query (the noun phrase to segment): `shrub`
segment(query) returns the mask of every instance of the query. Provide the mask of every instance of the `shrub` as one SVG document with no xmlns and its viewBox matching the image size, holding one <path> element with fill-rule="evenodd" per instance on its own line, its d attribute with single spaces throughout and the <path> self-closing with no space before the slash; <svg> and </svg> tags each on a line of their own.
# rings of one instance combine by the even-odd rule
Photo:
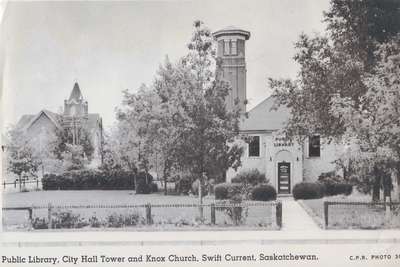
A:
<svg viewBox="0 0 400 267">
<path fill-rule="evenodd" d="M 58 175 L 56 174 L 45 174 L 42 180 L 43 186 L 43 190 L 121 190 L 134 189 L 134 181 L 135 179 L 134 174 L 120 170 L 113 170 L 109 171 L 103 170 L 73 170 Z"/>
<path fill-rule="evenodd" d="M 32 220 L 32 225 L 33 229 L 48 229 L 48 223 L 46 219 L 45 218 L 41 218 L 37 217 Z"/>
<path fill-rule="evenodd" d="M 157 184 L 153 182 L 153 183 L 150 184 L 151 192 L 153 193 L 158 192 L 158 185 Z"/>
<path fill-rule="evenodd" d="M 190 175 L 182 175 L 176 183 L 176 190 L 179 194 L 183 194 L 187 195 L 191 191 L 192 183 L 192 181 L 195 179 Z"/>
<path fill-rule="evenodd" d="M 144 220 L 144 218 L 140 216 L 141 215 L 137 212 L 133 212 L 126 215 L 119 214 L 115 213 L 112 214 L 107 216 L 106 221 L 106 226 L 109 227 L 117 228 L 129 226 L 135 226 L 141 224 L 143 224 Z"/>
<path fill-rule="evenodd" d="M 192 184 L 191 191 L 194 195 L 198 195 L 199 193 L 199 179 L 196 179 Z M 206 181 L 204 181 L 204 184 L 202 186 L 202 196 L 204 196 L 208 194 L 208 187 L 206 183 L 208 182 Z"/>
<path fill-rule="evenodd" d="M 261 173 L 258 169 L 249 169 L 251 170 L 246 170 L 239 172 L 236 176 L 232 178 L 231 182 L 234 183 L 238 183 L 249 184 L 254 186 L 261 183 L 268 183 L 268 181 L 266 178 L 265 174 Z"/>
<path fill-rule="evenodd" d="M 137 180 L 136 193 L 137 194 L 150 194 L 151 192 L 151 185 L 146 183 L 145 180 Z"/>
<path fill-rule="evenodd" d="M 251 198 L 252 200 L 261 201 L 265 201 L 276 200 L 277 195 L 276 191 L 274 187 L 268 184 L 260 184 L 252 189 L 251 194 Z"/>
<path fill-rule="evenodd" d="M 215 199 L 219 200 L 232 199 L 239 197 L 242 193 L 242 187 L 240 184 L 230 183 L 220 183 L 222 184 L 217 184 L 214 189 L 215 197 Z"/>
<path fill-rule="evenodd" d="M 293 189 L 293 197 L 296 199 L 313 199 L 322 198 L 324 193 L 324 187 L 323 185 L 319 183 L 302 182 L 297 184 L 296 184 Z"/>
<path fill-rule="evenodd" d="M 65 211 L 59 210 L 61 211 L 57 211 L 52 214 L 52 225 L 54 229 L 67 228 L 81 228 L 87 226 L 88 224 L 84 219 L 80 218 L 80 214 L 75 214 L 71 211 Z"/>
<path fill-rule="evenodd" d="M 326 173 L 323 173 L 319 176 L 318 181 L 324 185 L 324 195 L 330 196 L 337 195 L 341 194 L 350 195 L 352 191 L 352 185 L 344 180 L 343 178 L 335 174 L 335 172 L 330 172 Z"/>
</svg>

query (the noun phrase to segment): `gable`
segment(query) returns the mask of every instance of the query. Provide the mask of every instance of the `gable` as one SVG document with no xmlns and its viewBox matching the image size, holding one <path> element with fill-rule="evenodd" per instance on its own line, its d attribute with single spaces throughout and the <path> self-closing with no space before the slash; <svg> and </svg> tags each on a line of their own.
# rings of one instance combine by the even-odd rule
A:
<svg viewBox="0 0 400 267">
<path fill-rule="evenodd" d="M 240 131 L 273 131 L 278 130 L 283 128 L 289 119 L 290 115 L 290 109 L 284 106 L 280 106 L 277 110 L 272 110 L 275 101 L 274 97 L 270 96 L 251 110 L 248 113 L 248 117 L 244 119 L 240 122 Z"/>
<path fill-rule="evenodd" d="M 50 131 L 55 131 L 57 127 L 57 126 L 53 121 L 45 112 L 41 112 L 27 127 L 26 130 L 30 135 L 35 134 L 33 135 L 39 134 L 42 130 L 43 129 Z"/>
</svg>

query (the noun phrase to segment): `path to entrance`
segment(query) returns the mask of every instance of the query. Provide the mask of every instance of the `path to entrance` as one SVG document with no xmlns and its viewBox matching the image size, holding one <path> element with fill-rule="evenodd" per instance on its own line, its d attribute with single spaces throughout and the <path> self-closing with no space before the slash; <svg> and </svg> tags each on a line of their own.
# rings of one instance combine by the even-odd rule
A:
<svg viewBox="0 0 400 267">
<path fill-rule="evenodd" d="M 323 231 L 313 220 L 306 212 L 293 198 L 289 197 L 285 197 L 281 199 L 282 201 L 282 211 L 283 223 L 282 230 L 293 231 Z"/>
</svg>

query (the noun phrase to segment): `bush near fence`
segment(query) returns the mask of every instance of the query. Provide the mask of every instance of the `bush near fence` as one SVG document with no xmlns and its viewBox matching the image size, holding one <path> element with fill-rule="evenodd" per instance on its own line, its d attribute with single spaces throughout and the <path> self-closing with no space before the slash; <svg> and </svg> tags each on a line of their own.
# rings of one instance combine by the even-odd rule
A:
<svg viewBox="0 0 400 267">
<path fill-rule="evenodd" d="M 234 177 L 231 180 L 232 183 L 237 183 L 248 184 L 254 186 L 258 184 L 264 183 L 268 183 L 269 181 L 266 177 L 264 173 L 262 173 L 257 169 L 250 169 L 248 170 L 244 170 L 240 172 Z"/>
<path fill-rule="evenodd" d="M 322 198 L 324 195 L 324 187 L 322 184 L 318 183 L 305 182 L 301 182 L 301 183 L 296 184 L 293 189 L 293 195 L 294 199 L 311 199 Z"/>
<path fill-rule="evenodd" d="M 230 200 L 225 201 L 220 201 L 201 205 L 205 212 L 203 218 L 199 219 L 198 214 L 200 205 L 196 204 L 158 204 L 120 205 L 79 205 L 53 206 L 50 204 L 46 206 L 24 207 L 3 208 L 3 212 L 13 210 L 29 210 L 29 220 L 33 229 L 68 229 L 88 227 L 96 228 L 103 227 L 117 228 L 130 226 L 147 227 L 154 225 L 151 227 L 197 227 L 201 225 L 208 227 L 215 226 L 225 227 L 235 226 L 265 227 L 275 231 L 282 227 L 282 207 L 281 202 L 247 202 L 235 203 Z M 47 216 L 40 212 L 41 216 L 35 217 L 36 210 L 47 209 Z M 88 216 L 86 209 L 94 210 L 93 214 Z M 113 210 L 111 214 L 106 211 Z M 113 211 L 115 210 L 122 209 L 122 211 Z M 229 217 L 229 221 L 226 221 L 227 216 Z M 99 208 L 105 210 L 100 212 Z"/>
<path fill-rule="evenodd" d="M 218 200 L 222 200 L 231 199 L 235 196 L 239 194 L 241 194 L 242 189 L 242 185 L 237 183 L 220 183 L 222 184 L 217 184 L 214 189 L 215 199 Z"/>
<path fill-rule="evenodd" d="M 321 174 L 318 178 L 318 182 L 324 185 L 324 195 L 327 196 L 331 196 L 338 195 L 342 194 L 349 195 L 352 193 L 353 186 L 341 177 L 335 174 L 335 172 L 328 172 L 326 173 L 321 173 Z"/>
<path fill-rule="evenodd" d="M 274 187 L 268 184 L 259 184 L 253 188 L 250 195 L 252 200 L 259 201 L 267 201 L 276 200 L 277 194 L 277 193 Z"/>
<path fill-rule="evenodd" d="M 131 190 L 135 189 L 135 179 L 140 186 L 139 191 L 143 193 L 148 193 L 152 192 L 156 189 L 152 184 L 153 177 L 149 174 L 141 173 L 135 175 L 131 173 L 123 171 L 111 171 L 89 170 L 76 170 L 62 173 L 63 174 L 45 174 L 42 180 L 43 190 Z"/>
</svg>

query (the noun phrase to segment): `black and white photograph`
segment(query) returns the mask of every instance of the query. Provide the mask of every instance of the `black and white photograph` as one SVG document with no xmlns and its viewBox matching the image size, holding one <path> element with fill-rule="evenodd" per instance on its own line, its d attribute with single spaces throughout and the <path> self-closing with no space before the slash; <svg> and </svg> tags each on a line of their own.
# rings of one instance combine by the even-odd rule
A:
<svg viewBox="0 0 400 267">
<path fill-rule="evenodd" d="M 182 236 L 194 232 L 228 233 L 240 240 L 240 232 L 250 232 L 261 238 L 274 238 L 286 233 L 320 240 L 361 239 L 370 235 L 400 240 L 400 0 L 311 0 L 193 1 L 2 1 L 1 6 L 0 52 L 1 86 L 1 212 L 3 233 L 135 233 L 172 232 Z M 0 266 L 16 260 L 3 257 Z"/>
</svg>

